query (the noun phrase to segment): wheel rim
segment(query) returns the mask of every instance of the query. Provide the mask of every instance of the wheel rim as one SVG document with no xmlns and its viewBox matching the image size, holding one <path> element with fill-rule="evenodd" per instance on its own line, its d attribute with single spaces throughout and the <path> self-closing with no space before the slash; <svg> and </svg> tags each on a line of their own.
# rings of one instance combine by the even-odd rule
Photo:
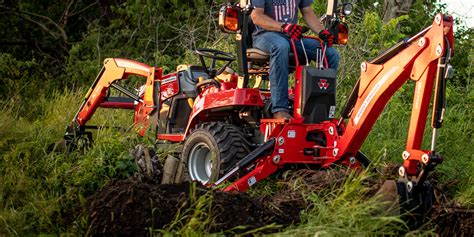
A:
<svg viewBox="0 0 474 237">
<path fill-rule="evenodd" d="M 194 180 L 200 181 L 201 183 L 205 183 L 209 182 L 212 170 L 213 163 L 212 162 L 212 152 L 209 148 L 208 145 L 202 142 L 195 145 L 191 150 L 189 154 L 188 163 L 188 167 L 190 178 Z"/>
</svg>

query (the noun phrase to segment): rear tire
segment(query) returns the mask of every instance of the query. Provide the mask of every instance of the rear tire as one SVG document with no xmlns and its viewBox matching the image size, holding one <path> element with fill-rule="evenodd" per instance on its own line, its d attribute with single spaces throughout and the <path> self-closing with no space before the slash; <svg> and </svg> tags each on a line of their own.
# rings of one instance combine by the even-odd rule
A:
<svg viewBox="0 0 474 237">
<path fill-rule="evenodd" d="M 195 180 L 204 183 L 214 183 L 220 177 L 232 168 L 236 163 L 247 155 L 250 151 L 251 146 L 240 129 L 236 126 L 219 122 L 203 123 L 195 130 L 190 135 L 185 141 L 181 158 L 182 166 L 184 170 L 182 179 L 187 180 Z"/>
</svg>

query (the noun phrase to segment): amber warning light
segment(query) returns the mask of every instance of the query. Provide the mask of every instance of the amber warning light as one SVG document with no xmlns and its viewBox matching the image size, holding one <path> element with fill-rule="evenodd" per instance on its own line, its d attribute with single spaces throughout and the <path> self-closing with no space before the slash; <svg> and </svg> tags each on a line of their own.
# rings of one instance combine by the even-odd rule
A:
<svg viewBox="0 0 474 237">
<path fill-rule="evenodd" d="M 339 23 L 337 27 L 338 27 L 337 42 L 337 44 L 342 45 L 346 45 L 348 41 L 348 28 L 347 24 L 343 23 Z"/>
<path fill-rule="evenodd" d="M 238 30 L 238 17 L 239 11 L 236 7 L 230 6 L 223 6 L 220 11 L 219 14 L 219 28 L 223 31 L 228 33 L 235 32 Z"/>
</svg>

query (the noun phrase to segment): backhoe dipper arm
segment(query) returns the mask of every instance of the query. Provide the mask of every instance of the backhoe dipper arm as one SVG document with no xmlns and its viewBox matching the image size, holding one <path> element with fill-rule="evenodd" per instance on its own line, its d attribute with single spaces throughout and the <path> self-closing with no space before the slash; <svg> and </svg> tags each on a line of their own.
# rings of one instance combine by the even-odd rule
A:
<svg viewBox="0 0 474 237">
<path fill-rule="evenodd" d="M 361 76 L 342 115 L 341 121 L 350 116 L 343 135 L 339 137 L 335 152 L 336 156 L 343 159 L 355 156 L 381 113 L 389 100 L 398 89 L 409 79 L 416 81 L 414 97 L 406 148 L 406 152 L 403 152 L 404 166 L 407 175 L 414 176 L 419 175 L 418 164 L 428 165 L 433 162 L 437 163 L 441 158 L 435 155 L 433 145 L 431 150 L 421 150 L 421 146 L 431 97 L 434 83 L 438 81 L 434 101 L 444 100 L 443 93 L 444 69 L 448 60 L 452 56 L 454 40 L 452 29 L 452 17 L 437 14 L 432 25 L 413 37 L 398 44 L 370 62 L 361 63 Z M 439 111 L 439 101 L 434 109 Z"/>
<path fill-rule="evenodd" d="M 108 58 L 104 60 L 104 65 L 94 82 L 92 86 L 87 93 L 82 104 L 73 119 L 71 126 L 69 126 L 66 134 L 74 132 L 83 131 L 86 124 L 95 112 L 98 107 L 109 107 L 131 109 L 135 108 L 133 103 L 113 103 L 104 101 L 108 90 L 112 87 L 118 90 L 134 100 L 144 104 L 145 111 L 141 111 L 141 113 L 148 114 L 152 111 L 155 105 L 153 98 L 153 94 L 155 79 L 161 77 L 161 69 L 156 70 L 159 73 L 156 73 L 154 68 L 142 63 L 131 60 L 118 58 Z M 127 79 L 129 75 L 134 75 L 144 77 L 146 78 L 146 84 L 145 93 L 143 99 L 115 83 L 120 80 Z"/>
</svg>

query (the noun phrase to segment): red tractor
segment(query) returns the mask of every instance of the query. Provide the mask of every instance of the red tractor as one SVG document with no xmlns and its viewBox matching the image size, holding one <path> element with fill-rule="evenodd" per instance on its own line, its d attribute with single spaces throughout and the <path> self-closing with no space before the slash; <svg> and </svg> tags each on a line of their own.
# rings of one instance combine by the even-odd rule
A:
<svg viewBox="0 0 474 237">
<path fill-rule="evenodd" d="M 453 69 L 448 63 L 453 54 L 454 45 L 451 16 L 436 15 L 433 24 L 412 37 L 396 44 L 377 57 L 361 64 L 361 74 L 351 93 L 339 119 L 334 118 L 335 106 L 335 71 L 321 67 L 321 60 L 316 67 L 305 65 L 295 52 L 289 57 L 294 59 L 289 66 L 295 74 L 295 85 L 289 91 L 291 100 L 293 120 L 273 119 L 270 112 L 270 92 L 264 88 L 268 79 L 268 54 L 251 47 L 251 31 L 253 26 L 250 20 L 251 6 L 244 0 L 240 4 L 224 6 L 220 12 L 219 23 L 224 31 L 236 34 L 238 73 L 230 72 L 228 67 L 235 57 L 228 53 L 212 49 L 197 49 L 201 65 L 180 65 L 175 72 L 163 76 L 161 68 L 152 67 L 132 60 L 113 58 L 106 59 L 102 69 L 66 132 L 65 140 L 74 146 L 81 137 L 92 138 L 88 129 L 96 127 L 86 125 L 98 107 L 109 108 L 131 109 L 135 111 L 134 123 L 142 136 L 147 130 L 156 131 L 157 142 L 183 143 L 179 165 L 175 169 L 179 180 L 186 178 L 208 184 L 218 185 L 226 181 L 234 181 L 223 189 L 229 191 L 237 190 L 244 191 L 254 184 L 286 166 L 303 164 L 318 168 L 327 168 L 336 164 L 356 168 L 367 165 L 369 161 L 360 148 L 391 96 L 408 80 L 415 81 L 414 99 L 406 147 L 402 154 L 404 162 L 399 169 L 400 180 L 387 182 L 389 187 L 398 192 L 400 203 L 408 210 L 414 210 L 422 214 L 431 206 L 432 191 L 426 177 L 442 159 L 435 149 L 437 129 L 441 127 L 445 108 L 446 79 L 452 75 Z M 338 5 L 336 1 L 329 1 L 328 10 L 325 20 L 327 26 L 335 36 L 335 44 L 343 44 L 347 42 L 348 29 L 343 20 L 344 16 L 350 13 L 351 4 Z M 430 101 L 433 91 L 432 140 L 429 150 L 421 147 Z M 135 93 L 118 84 L 119 80 L 125 80 L 132 75 L 143 77 L 146 81 L 139 93 Z M 128 97 L 115 98 L 108 96 L 111 89 L 116 89 Z M 219 61 L 223 62 L 221 67 L 217 67 Z"/>
</svg>

